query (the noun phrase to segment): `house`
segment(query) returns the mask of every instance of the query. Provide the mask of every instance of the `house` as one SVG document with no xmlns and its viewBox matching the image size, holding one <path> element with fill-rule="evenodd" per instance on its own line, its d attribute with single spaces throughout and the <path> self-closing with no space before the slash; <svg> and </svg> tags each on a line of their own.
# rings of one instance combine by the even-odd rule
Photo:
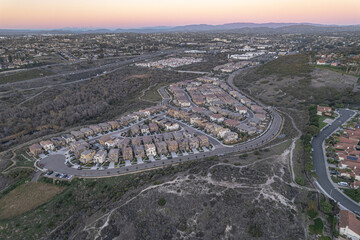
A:
<svg viewBox="0 0 360 240">
<path fill-rule="evenodd" d="M 117 121 L 108 121 L 110 122 L 106 122 L 112 127 L 110 128 L 114 130 L 120 128 L 121 126 L 121 124 Z"/>
<path fill-rule="evenodd" d="M 244 106 L 240 105 L 236 105 L 235 107 L 236 111 L 237 111 L 241 114 L 246 114 L 247 112 L 247 108 Z"/>
<path fill-rule="evenodd" d="M 189 149 L 188 139 L 182 138 L 183 139 L 178 139 L 177 141 L 178 145 L 178 149 L 181 151 L 188 151 Z"/>
<path fill-rule="evenodd" d="M 200 135 L 199 137 L 198 135 L 199 142 L 199 146 L 202 147 L 209 147 L 210 145 L 208 137 L 204 136 L 205 135 Z"/>
<path fill-rule="evenodd" d="M 119 140 L 116 145 L 118 146 L 116 147 L 123 149 L 125 147 L 129 146 L 130 142 L 130 139 L 129 138 L 125 138 L 120 140 Z"/>
<path fill-rule="evenodd" d="M 55 150 L 55 146 L 54 145 L 50 140 L 45 140 L 47 141 L 41 141 L 40 144 L 42 148 L 46 151 L 53 150 Z"/>
<path fill-rule="evenodd" d="M 118 141 L 120 140 L 117 138 L 111 138 L 110 136 L 110 139 L 106 141 L 105 140 L 105 145 L 107 148 L 111 148 L 116 146 Z"/>
<path fill-rule="evenodd" d="M 60 137 L 54 137 L 50 139 L 53 143 L 56 148 L 65 146 L 65 142 L 66 143 L 64 139 Z"/>
<path fill-rule="evenodd" d="M 149 156 L 151 155 L 154 156 L 156 155 L 156 148 L 154 144 L 152 143 L 150 144 L 145 144 L 145 147 L 146 155 Z"/>
<path fill-rule="evenodd" d="M 231 128 L 235 128 L 236 126 L 240 124 L 240 121 L 231 119 L 228 119 L 224 121 L 224 125 Z"/>
<path fill-rule="evenodd" d="M 170 133 L 164 133 L 163 135 L 164 141 L 168 141 L 173 139 L 173 135 Z"/>
<path fill-rule="evenodd" d="M 112 139 L 111 138 L 109 135 L 105 135 L 103 136 L 98 139 L 99 144 L 103 146 L 105 146 L 105 142 L 106 142 Z"/>
<path fill-rule="evenodd" d="M 155 133 L 159 131 L 159 128 L 157 124 L 152 122 L 150 123 L 149 124 L 149 128 L 151 133 Z"/>
<path fill-rule="evenodd" d="M 133 158 L 133 152 L 131 147 L 126 147 L 122 149 L 122 153 L 124 161 L 125 160 L 132 160 Z"/>
<path fill-rule="evenodd" d="M 119 156 L 119 149 L 113 148 L 111 150 L 110 148 L 109 154 L 108 154 L 110 162 L 118 162 Z"/>
<path fill-rule="evenodd" d="M 174 131 L 173 136 L 175 140 L 179 140 L 183 138 L 183 133 L 181 132 L 175 132 Z"/>
<path fill-rule="evenodd" d="M 94 134 L 93 130 L 89 128 L 82 128 L 81 127 L 80 132 L 84 133 L 85 136 L 90 136 Z"/>
<path fill-rule="evenodd" d="M 101 133 L 102 131 L 101 127 L 97 125 L 90 125 L 89 127 L 94 133 L 95 134 Z"/>
<path fill-rule="evenodd" d="M 145 153 L 144 146 L 142 145 L 135 145 L 134 148 L 134 154 L 136 158 L 140 157 L 144 158 L 145 157 Z"/>
<path fill-rule="evenodd" d="M 202 119 L 200 117 L 193 114 L 194 115 L 190 115 L 190 117 L 189 121 L 191 125 L 193 125 L 197 122 L 195 121 Z"/>
<path fill-rule="evenodd" d="M 167 146 L 166 142 L 162 141 L 157 142 L 155 143 L 157 151 L 159 155 L 163 154 L 167 154 L 168 153 Z"/>
<path fill-rule="evenodd" d="M 138 145 L 142 144 L 141 143 L 141 139 L 138 137 L 134 137 L 133 139 L 132 137 L 131 143 L 133 146 Z"/>
<path fill-rule="evenodd" d="M 349 211 L 345 210 L 340 210 L 340 216 L 339 229 L 340 235 L 345 235 L 346 237 L 354 240 L 355 239 L 360 239 L 360 221 L 356 216 L 355 214 Z"/>
<path fill-rule="evenodd" d="M 330 107 L 322 106 L 318 105 L 317 108 L 317 115 L 321 116 L 326 113 L 332 113 L 332 108 Z"/>
<path fill-rule="evenodd" d="M 141 125 L 140 128 L 141 133 L 144 134 L 150 134 L 150 130 L 148 126 L 146 125 Z"/>
<path fill-rule="evenodd" d="M 234 132 L 227 132 L 224 136 L 223 138 L 225 143 L 231 143 L 236 142 L 238 138 L 238 134 Z"/>
<path fill-rule="evenodd" d="M 62 137 L 64 140 L 66 144 L 70 144 L 76 141 L 73 135 L 69 134 L 65 134 L 63 135 L 62 136 Z"/>
<path fill-rule="evenodd" d="M 133 127 L 132 125 L 130 129 L 131 135 L 136 136 L 138 133 L 139 135 L 140 129 L 138 125 L 133 125 Z"/>
<path fill-rule="evenodd" d="M 75 142 L 70 145 L 70 149 L 73 153 L 74 152 L 76 158 L 79 158 L 81 153 L 89 148 L 89 144 L 83 140 L 80 140 Z"/>
<path fill-rule="evenodd" d="M 217 132 L 217 136 L 221 138 L 224 138 L 225 134 L 230 132 L 230 129 L 226 128 L 220 128 Z"/>
<path fill-rule="evenodd" d="M 266 118 L 266 114 L 262 113 L 256 113 L 255 115 L 254 113 L 254 118 L 256 118 L 260 120 L 260 121 L 264 121 Z"/>
<path fill-rule="evenodd" d="M 219 114 L 211 114 L 210 116 L 210 120 L 214 122 L 220 123 L 224 121 L 224 119 L 223 115 Z"/>
<path fill-rule="evenodd" d="M 152 137 L 150 136 L 143 136 L 142 139 L 144 145 L 146 144 L 150 144 L 154 141 L 152 141 Z"/>
<path fill-rule="evenodd" d="M 76 140 L 78 140 L 85 137 L 85 134 L 83 132 L 79 131 L 71 131 L 70 133 L 73 135 Z"/>
<path fill-rule="evenodd" d="M 240 124 L 236 126 L 237 131 L 242 133 L 246 133 L 250 135 L 255 134 L 256 132 L 256 128 L 252 126 L 250 126 L 246 124 L 240 123 Z"/>
<path fill-rule="evenodd" d="M 154 140 L 155 144 L 157 142 L 165 141 L 164 140 L 162 135 L 155 135 Z"/>
<path fill-rule="evenodd" d="M 166 142 L 169 152 L 177 152 L 178 150 L 178 145 L 176 141 L 174 140 L 170 140 L 166 141 Z"/>
<path fill-rule="evenodd" d="M 169 131 L 174 131 L 179 129 L 179 124 L 177 123 L 168 121 L 168 123 L 167 121 L 164 125 L 166 130 Z"/>
<path fill-rule="evenodd" d="M 84 164 L 88 163 L 92 161 L 93 161 L 93 157 L 95 156 L 96 152 L 94 150 L 88 149 L 84 151 L 83 151 L 80 156 L 80 161 Z"/>
<path fill-rule="evenodd" d="M 94 161 L 101 164 L 104 163 L 107 156 L 107 152 L 104 150 L 101 150 L 97 151 L 97 152 L 94 157 Z"/>
<path fill-rule="evenodd" d="M 199 148 L 199 139 L 194 137 L 188 139 L 189 143 L 189 147 L 192 149 L 193 148 Z"/>
<path fill-rule="evenodd" d="M 36 143 L 37 144 L 34 144 L 29 147 L 29 151 L 35 156 L 37 156 L 43 152 L 43 147 L 42 149 L 41 145 Z"/>
<path fill-rule="evenodd" d="M 101 128 L 103 132 L 106 132 L 111 130 L 111 126 L 107 123 L 102 123 L 98 124 Z"/>
</svg>

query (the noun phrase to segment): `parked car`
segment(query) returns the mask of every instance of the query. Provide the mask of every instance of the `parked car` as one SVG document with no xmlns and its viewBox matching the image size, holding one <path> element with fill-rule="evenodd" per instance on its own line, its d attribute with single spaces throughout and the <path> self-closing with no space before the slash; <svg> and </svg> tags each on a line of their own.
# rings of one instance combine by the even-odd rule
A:
<svg viewBox="0 0 360 240">
<path fill-rule="evenodd" d="M 341 186 L 346 186 L 347 188 L 348 184 L 347 182 L 338 182 L 338 185 Z"/>
</svg>

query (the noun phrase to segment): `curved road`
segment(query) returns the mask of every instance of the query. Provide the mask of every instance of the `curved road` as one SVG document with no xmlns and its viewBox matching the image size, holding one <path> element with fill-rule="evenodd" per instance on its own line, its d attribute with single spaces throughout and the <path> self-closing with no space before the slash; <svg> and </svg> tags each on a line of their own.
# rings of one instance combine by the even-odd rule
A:
<svg viewBox="0 0 360 240">
<path fill-rule="evenodd" d="M 329 136 L 346 122 L 354 115 L 354 111 L 343 109 L 337 110 L 340 115 L 334 122 L 320 132 L 312 141 L 313 151 L 312 155 L 314 164 L 314 168 L 317 175 L 318 176 L 317 181 L 318 184 L 321 188 L 327 195 L 338 203 L 343 207 L 349 210 L 354 211 L 360 211 L 360 205 L 355 202 L 345 195 L 332 181 L 330 177 L 328 169 L 324 151 L 323 146 L 325 139 Z"/>
</svg>

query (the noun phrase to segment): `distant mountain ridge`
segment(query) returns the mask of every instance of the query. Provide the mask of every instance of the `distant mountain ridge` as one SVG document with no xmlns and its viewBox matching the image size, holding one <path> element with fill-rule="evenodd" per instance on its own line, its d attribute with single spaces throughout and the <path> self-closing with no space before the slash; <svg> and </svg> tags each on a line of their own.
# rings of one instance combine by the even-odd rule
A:
<svg viewBox="0 0 360 240">
<path fill-rule="evenodd" d="M 125 29 L 125 28 L 110 29 L 102 28 L 67 28 L 43 30 L 19 29 L 0 29 L 0 34 L 4 35 L 15 34 L 56 34 L 93 33 L 152 33 L 179 32 L 201 32 L 224 31 L 230 31 L 248 33 L 306 33 L 331 32 L 360 31 L 360 24 L 356 25 L 330 25 L 307 23 L 231 23 L 218 25 L 200 24 L 177 26 L 172 27 L 170 26 L 166 26 L 146 27 Z"/>
</svg>

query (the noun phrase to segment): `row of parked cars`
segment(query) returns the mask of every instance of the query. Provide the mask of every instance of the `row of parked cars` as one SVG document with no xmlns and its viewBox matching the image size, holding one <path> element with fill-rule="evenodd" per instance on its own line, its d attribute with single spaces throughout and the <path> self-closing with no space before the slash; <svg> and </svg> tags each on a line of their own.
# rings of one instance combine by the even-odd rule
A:
<svg viewBox="0 0 360 240">
<path fill-rule="evenodd" d="M 68 179 L 68 180 L 72 179 L 73 175 L 71 175 L 60 173 L 55 172 L 54 174 L 54 171 L 49 171 L 44 175 L 48 176 L 52 176 L 57 178 Z"/>
</svg>

